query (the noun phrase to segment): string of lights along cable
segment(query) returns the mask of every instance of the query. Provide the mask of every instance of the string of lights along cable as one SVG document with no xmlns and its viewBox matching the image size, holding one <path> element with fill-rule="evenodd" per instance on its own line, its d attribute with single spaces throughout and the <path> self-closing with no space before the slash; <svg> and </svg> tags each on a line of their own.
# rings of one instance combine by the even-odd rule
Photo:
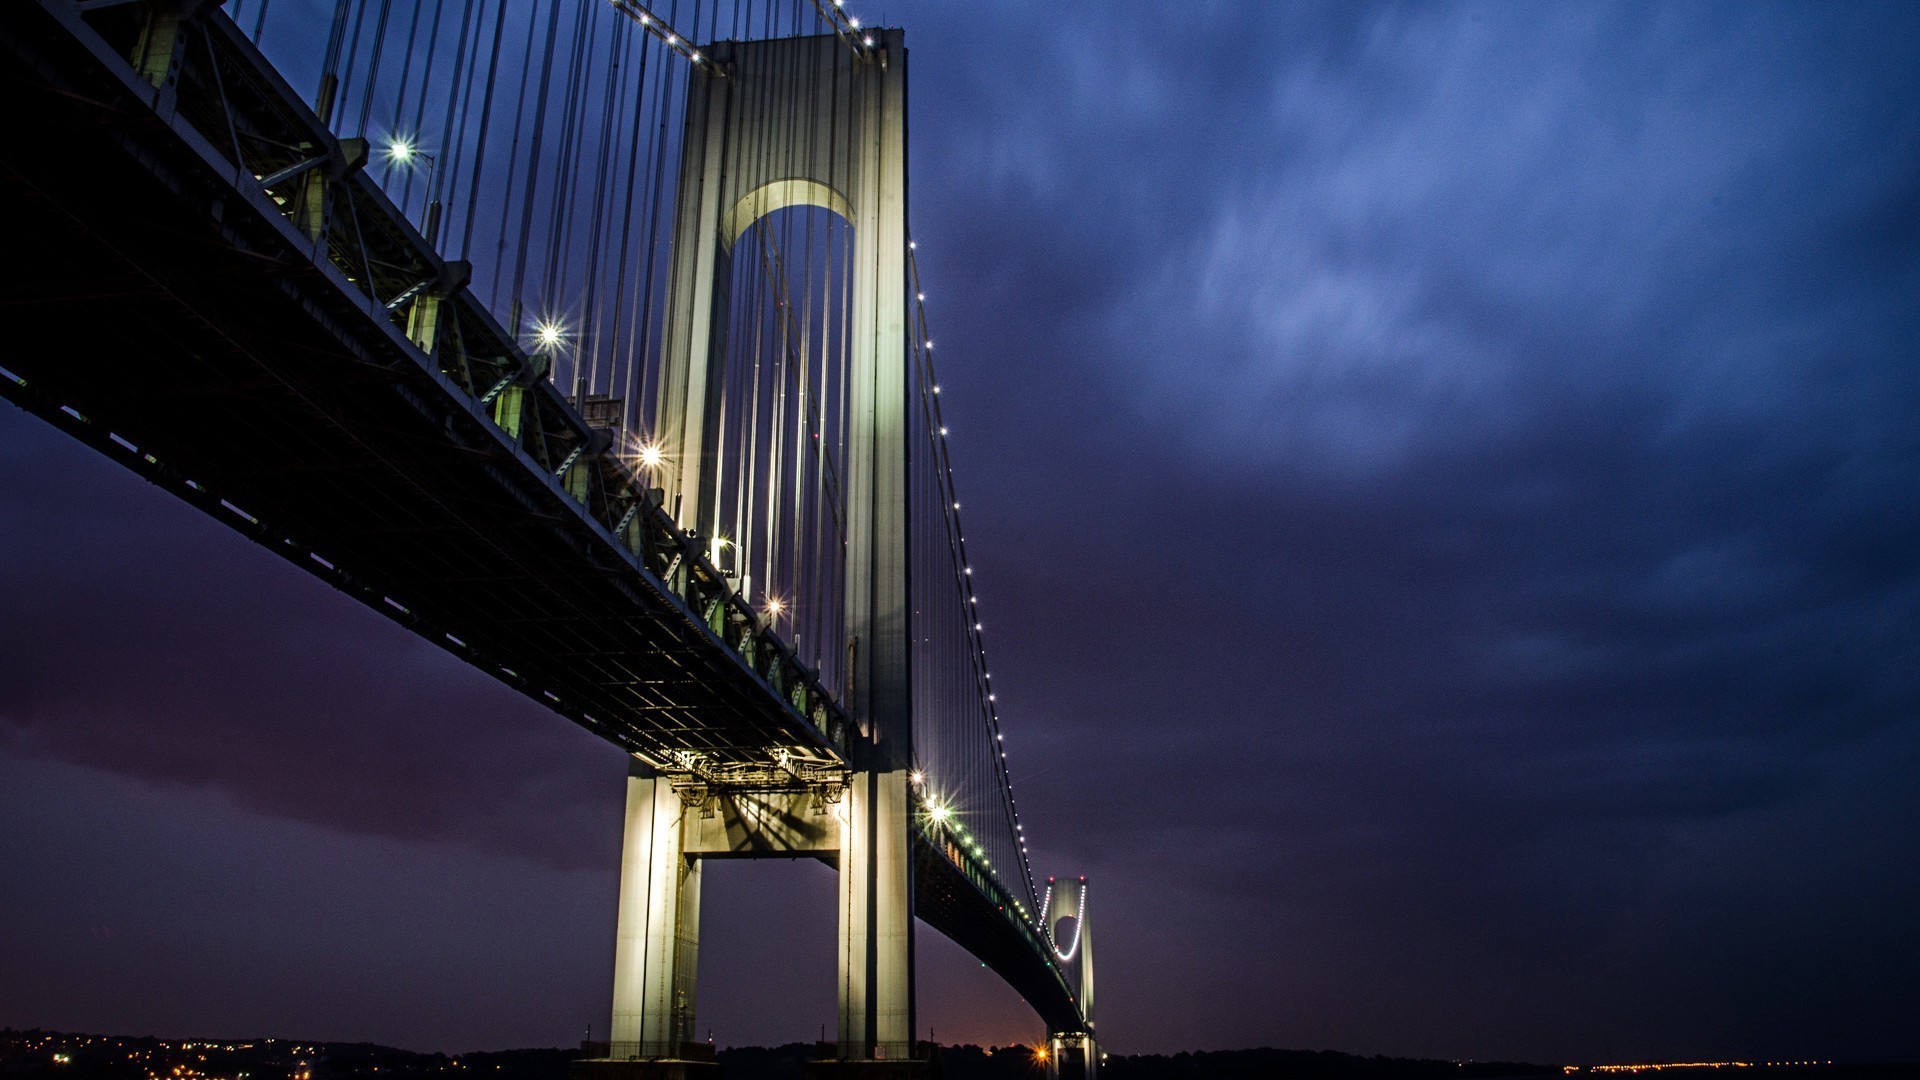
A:
<svg viewBox="0 0 1920 1080">
<path fill-rule="evenodd" d="M 368 168 L 398 212 L 445 258 L 471 264 L 470 288 L 591 425 L 612 432 L 615 451 L 644 482 L 679 467 L 674 444 L 653 430 L 670 323 L 669 285 L 690 77 L 730 78 L 715 42 L 830 36 L 856 56 L 875 60 L 875 30 L 837 0 L 334 0 L 319 48 L 306 6 L 284 0 L 230 0 L 225 10 L 294 86 L 316 86 L 315 109 L 338 136 L 368 141 Z M 835 210 L 796 199 L 760 214 L 724 241 L 713 323 L 721 356 L 705 476 L 709 520 L 682 522 L 697 532 L 710 562 L 831 692 L 846 692 L 846 494 L 856 251 L 852 224 Z M 909 494 L 915 806 L 919 827 L 1012 912 L 1045 933 L 985 645 L 986 620 L 969 558 L 916 246 L 909 240 Z M 867 106 L 858 82 L 833 95 L 837 115 L 795 117 L 820 138 L 738 139 L 728 145 L 729 160 L 780 170 L 765 155 L 830 153 L 831 132 Z M 739 94 L 793 97 L 816 72 L 798 61 L 735 88 Z M 858 160 L 829 161 L 830 187 L 850 191 Z"/>
<path fill-rule="evenodd" d="M 915 746 L 921 762 L 913 776 L 928 817 L 954 847 L 974 856 L 1020 891 L 1012 899 L 1020 914 L 1037 923 L 1038 900 L 1027 845 L 1007 766 L 1008 756 L 985 646 L 985 621 L 966 544 L 939 379 L 915 240 L 909 242 L 909 280 L 912 291 L 912 388 L 918 407 L 912 411 L 911 518 L 921 524 L 913 533 L 911 580 L 917 583 L 913 647 Z"/>
</svg>

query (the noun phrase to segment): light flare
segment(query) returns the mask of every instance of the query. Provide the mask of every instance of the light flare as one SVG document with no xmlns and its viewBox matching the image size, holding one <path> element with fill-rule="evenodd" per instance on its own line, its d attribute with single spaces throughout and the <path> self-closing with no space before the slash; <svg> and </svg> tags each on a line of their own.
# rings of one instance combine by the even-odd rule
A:
<svg viewBox="0 0 1920 1080">
<path fill-rule="evenodd" d="M 540 349 L 550 351 L 558 349 L 564 342 L 567 335 L 563 325 L 556 321 L 542 320 L 536 322 L 533 328 L 535 342 Z"/>
</svg>

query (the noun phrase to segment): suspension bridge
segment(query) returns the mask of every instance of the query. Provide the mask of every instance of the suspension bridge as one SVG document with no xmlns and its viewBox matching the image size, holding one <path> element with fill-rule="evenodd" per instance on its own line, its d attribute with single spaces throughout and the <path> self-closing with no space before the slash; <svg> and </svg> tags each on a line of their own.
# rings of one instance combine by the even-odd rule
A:
<svg viewBox="0 0 1920 1080">
<path fill-rule="evenodd" d="M 260 544 L 630 754 L 608 1045 L 575 1069 L 588 1080 L 702 1075 L 716 1069 L 695 1028 L 702 862 L 712 858 L 816 856 L 838 871 L 838 1035 L 816 1070 L 887 1078 L 925 1073 L 915 1014 L 914 918 L 944 933 L 1006 979 L 1047 1025 L 1050 1072 L 1089 1077 L 1098 1069 L 1086 881 L 1037 879 L 1011 783 L 954 480 L 907 199 L 907 52 L 902 29 L 867 26 L 834 0 L 249 0 L 12 0 L 0 6 L 5 102 L 0 174 L 15 318 L 0 358 L 0 394 Z"/>
</svg>

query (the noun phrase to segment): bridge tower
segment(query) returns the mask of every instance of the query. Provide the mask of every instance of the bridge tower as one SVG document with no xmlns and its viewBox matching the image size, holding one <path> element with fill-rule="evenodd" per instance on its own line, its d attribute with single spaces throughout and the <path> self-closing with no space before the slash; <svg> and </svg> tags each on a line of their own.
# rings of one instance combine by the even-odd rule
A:
<svg viewBox="0 0 1920 1080">
<path fill-rule="evenodd" d="M 1057 963 L 1068 973 L 1070 985 L 1074 986 L 1082 1024 L 1078 1029 L 1050 1032 L 1047 1060 L 1048 1080 L 1097 1080 L 1100 1056 L 1095 1039 L 1093 940 L 1088 912 L 1086 879 L 1082 877 L 1064 886 L 1050 878 L 1044 912 L 1047 933 Z"/>
<path fill-rule="evenodd" d="M 690 77 L 668 298 L 668 317 L 652 436 L 664 459 L 654 478 L 680 526 L 711 543 L 719 524 L 717 447 L 734 245 L 756 220 L 785 207 L 815 205 L 843 217 L 853 233 L 849 321 L 845 605 L 849 654 L 843 703 L 852 722 L 845 752 L 851 771 L 798 796 L 733 792 L 722 798 L 690 777 L 636 762 L 629 784 L 618 920 L 610 1059 L 629 1075 L 687 1076 L 701 1048 L 692 1044 L 701 858 L 809 854 L 835 860 L 839 871 L 838 1070 L 874 1077 L 916 1076 L 910 770 L 913 759 L 909 653 L 907 494 L 909 371 L 907 289 L 905 46 L 902 30 L 875 31 L 862 49 L 832 35 L 713 44 Z M 832 806 L 826 828 L 817 811 Z"/>
</svg>

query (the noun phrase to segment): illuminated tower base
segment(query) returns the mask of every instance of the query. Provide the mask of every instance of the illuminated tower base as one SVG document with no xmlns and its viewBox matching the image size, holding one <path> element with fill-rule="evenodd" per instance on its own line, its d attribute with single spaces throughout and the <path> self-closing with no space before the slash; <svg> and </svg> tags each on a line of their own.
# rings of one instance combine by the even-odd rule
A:
<svg viewBox="0 0 1920 1080">
<path fill-rule="evenodd" d="M 1046 1075 L 1049 1080 L 1096 1080 L 1098 1074 L 1099 1052 L 1092 1035 L 1084 1033 L 1054 1033 L 1049 1037 Z"/>
</svg>

